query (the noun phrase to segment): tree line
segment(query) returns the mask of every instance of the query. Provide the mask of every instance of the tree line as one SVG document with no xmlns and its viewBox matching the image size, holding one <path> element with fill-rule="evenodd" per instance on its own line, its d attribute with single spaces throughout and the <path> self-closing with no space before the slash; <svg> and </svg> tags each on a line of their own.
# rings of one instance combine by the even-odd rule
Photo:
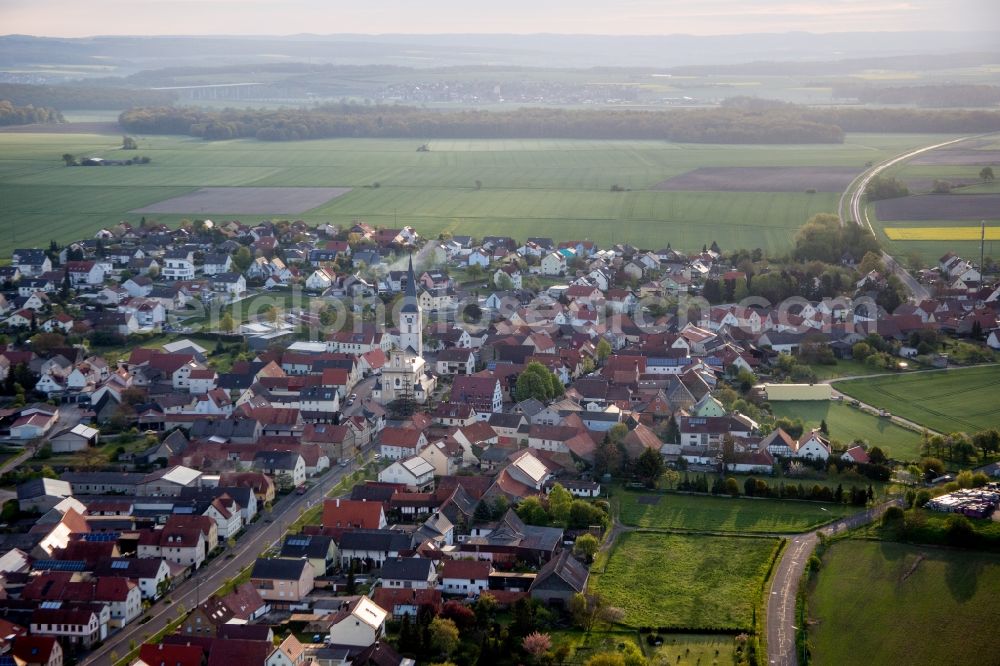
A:
<svg viewBox="0 0 1000 666">
<path fill-rule="evenodd" d="M 1000 86 L 988 85 L 946 84 L 944 85 L 931 85 L 888 87 L 844 86 L 833 87 L 833 96 L 841 98 L 856 98 L 860 103 L 881 104 L 909 104 L 926 107 L 980 107 L 993 106 L 1000 103 Z"/>
<path fill-rule="evenodd" d="M 428 110 L 404 106 L 334 104 L 305 109 L 227 109 L 218 111 L 181 107 L 141 107 L 122 112 L 119 121 L 129 132 L 153 134 L 182 134 L 213 140 L 252 138 L 267 141 L 279 141 L 350 137 L 401 138 L 542 138 L 664 140 L 700 143 L 768 144 L 841 143 L 847 131 L 880 132 L 983 132 L 1000 130 L 1000 113 L 992 111 L 834 108 L 810 108 L 764 100 L 730 100 L 726 106 L 712 109 L 683 109 L 667 111 L 644 111 L 609 109 L 584 110 L 525 108 L 508 111 L 465 110 L 461 111 Z"/>
<path fill-rule="evenodd" d="M 402 106 L 365 106 L 350 104 L 333 104 L 309 109 L 243 110 L 230 109 L 219 111 L 166 107 L 132 109 L 121 114 L 120 122 L 129 132 L 153 134 L 185 134 L 212 140 L 243 138 L 276 141 L 347 137 L 416 138 L 553 138 L 664 140 L 703 143 L 771 144 L 794 143 L 838 143 L 843 141 L 843 131 L 831 124 L 803 118 L 798 108 L 774 110 L 764 113 L 733 108 L 660 112 L 605 109 L 582 110 L 525 108 L 509 111 L 464 110 L 447 112 Z"/>
<path fill-rule="evenodd" d="M 139 106 L 164 105 L 174 103 L 176 94 L 167 91 L 141 90 L 126 88 L 90 86 L 36 85 L 12 83 L 0 83 L 0 99 L 10 100 L 13 104 L 52 107 L 59 109 L 126 109 Z"/>
<path fill-rule="evenodd" d="M 62 114 L 54 108 L 45 107 L 25 106 L 16 106 L 10 101 L 6 99 L 0 99 L 0 126 L 42 123 L 58 123 L 65 122 Z"/>
</svg>

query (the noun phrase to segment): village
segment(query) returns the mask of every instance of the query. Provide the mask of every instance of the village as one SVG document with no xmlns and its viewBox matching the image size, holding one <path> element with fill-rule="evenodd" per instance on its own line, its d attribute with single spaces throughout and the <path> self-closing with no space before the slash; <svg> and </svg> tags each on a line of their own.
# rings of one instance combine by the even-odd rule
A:
<svg viewBox="0 0 1000 666">
<path fill-rule="evenodd" d="M 911 461 L 887 454 L 877 441 L 843 441 L 772 414 L 768 401 L 836 401 L 844 398 L 815 377 L 817 364 L 852 361 L 886 372 L 975 361 L 1000 348 L 1000 286 L 986 282 L 970 262 L 950 253 L 916 277 L 929 296 L 884 306 L 896 280 L 881 262 L 845 252 L 837 268 L 854 279 L 814 298 L 753 299 L 749 259 L 708 244 L 697 254 L 541 238 L 420 237 L 412 228 L 320 225 L 199 221 L 176 229 L 147 222 L 120 224 L 63 246 L 18 249 L 0 271 L 2 323 L 0 436 L 8 445 L 0 568 L 0 651 L 21 664 L 105 663 L 178 664 L 411 664 L 456 651 L 460 631 L 514 617 L 509 633 L 488 631 L 490 645 L 529 652 L 543 613 L 578 618 L 598 611 L 588 593 L 589 568 L 616 521 L 608 494 L 624 485 L 656 489 L 670 473 L 674 490 L 868 506 L 873 489 Z M 927 508 L 988 518 L 998 506 L 996 490 L 964 490 L 929 503 Z M 198 583 L 197 604 L 152 617 L 183 586 Z M 228 582 L 222 589 L 200 589 L 202 578 L 225 568 Z M 813 484 L 828 475 L 852 479 L 850 489 Z"/>
</svg>

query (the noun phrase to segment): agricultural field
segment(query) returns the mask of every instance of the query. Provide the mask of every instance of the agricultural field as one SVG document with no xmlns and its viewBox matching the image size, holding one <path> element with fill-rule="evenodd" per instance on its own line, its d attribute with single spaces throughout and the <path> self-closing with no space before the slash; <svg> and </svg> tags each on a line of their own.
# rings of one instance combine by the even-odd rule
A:
<svg viewBox="0 0 1000 666">
<path fill-rule="evenodd" d="M 753 623 L 752 612 L 779 541 L 775 539 L 631 532 L 620 535 L 604 570 L 592 572 L 590 586 L 604 597 L 611 606 L 621 608 L 625 613 L 623 623 L 631 627 L 673 627 L 751 629 Z"/>
<path fill-rule="evenodd" d="M 988 663 L 995 650 L 992 632 L 982 630 L 1000 623 L 1000 600 L 995 593 L 1000 585 L 1000 557 L 982 553 L 881 542 L 847 540 L 833 544 L 822 558 L 822 567 L 808 594 L 809 636 L 812 663 L 817 666 L 858 664 L 877 665 L 911 664 L 916 665 Z"/>
<path fill-rule="evenodd" d="M 642 528 L 773 534 L 803 532 L 857 510 L 843 505 L 784 500 L 736 498 L 694 495 L 651 493 L 620 491 L 615 496 L 619 510 L 620 520 L 626 525 Z"/>
<path fill-rule="evenodd" d="M 940 432 L 968 431 L 972 432 L 1000 426 L 1000 412 L 997 408 L 997 388 L 1000 384 L 1000 364 L 972 368 L 844 381 L 834 384 L 837 390 L 873 406 L 889 410 L 893 414 Z"/>
<path fill-rule="evenodd" d="M 806 429 L 819 427 L 822 420 L 826 420 L 830 438 L 837 440 L 846 445 L 856 440 L 862 440 L 873 446 L 880 446 L 891 458 L 908 461 L 920 459 L 921 434 L 903 428 L 894 424 L 888 419 L 878 417 L 837 401 L 791 401 L 787 402 L 770 402 L 774 416 L 801 419 Z"/>
<path fill-rule="evenodd" d="M 516 238 L 544 235 L 559 239 L 588 237 L 604 245 L 622 241 L 655 249 L 667 245 L 692 250 L 716 240 L 723 248 L 761 247 L 774 253 L 789 249 L 796 229 L 815 213 L 836 211 L 839 182 L 865 165 L 944 138 L 936 135 L 850 135 L 843 144 L 775 146 L 683 144 L 650 141 L 514 140 L 446 140 L 429 142 L 430 152 L 416 152 L 421 140 L 343 139 L 274 143 L 243 140 L 208 142 L 188 137 L 139 136 L 137 151 L 122 151 L 119 134 L 0 132 L 0 192 L 5 222 L 14 232 L 0 237 L 0 258 L 18 246 L 45 246 L 53 239 L 63 242 L 92 235 L 99 228 L 124 220 L 138 222 L 143 210 L 173 211 L 144 214 L 172 225 L 185 218 L 238 219 L 247 223 L 282 215 L 312 222 L 348 223 L 358 217 L 376 225 L 412 225 L 429 237 L 445 231 L 481 236 L 501 228 Z M 79 157 L 123 158 L 147 155 L 151 164 L 115 167 L 64 167 L 61 157 L 66 153 Z M 337 188 L 298 196 L 262 201 L 260 190 L 242 188 Z M 672 178 L 707 168 L 695 176 L 689 189 L 655 189 Z M 213 188 L 211 201 L 201 201 L 200 189 Z"/>
<path fill-rule="evenodd" d="M 987 226 L 986 255 L 995 256 L 1000 247 L 994 248 L 993 241 L 1000 240 L 1000 181 L 981 179 L 980 172 L 987 165 L 1000 172 L 1000 151 L 995 140 L 989 137 L 948 146 L 919 156 L 886 172 L 901 180 L 910 188 L 911 196 L 876 202 L 868 206 L 868 215 L 889 252 L 898 256 L 918 255 L 925 263 L 935 264 L 938 257 L 949 251 L 968 256 L 978 256 L 980 233 L 978 223 L 983 219 Z M 952 187 L 950 194 L 931 194 L 935 181 L 947 181 Z"/>
<path fill-rule="evenodd" d="M 978 241 L 983 238 L 984 231 L 981 227 L 961 226 L 931 226 L 929 227 L 887 227 L 883 229 L 887 237 L 892 240 L 913 241 Z M 985 240 L 990 241 L 1000 240 L 1000 227 L 996 226 L 985 227 Z"/>
</svg>

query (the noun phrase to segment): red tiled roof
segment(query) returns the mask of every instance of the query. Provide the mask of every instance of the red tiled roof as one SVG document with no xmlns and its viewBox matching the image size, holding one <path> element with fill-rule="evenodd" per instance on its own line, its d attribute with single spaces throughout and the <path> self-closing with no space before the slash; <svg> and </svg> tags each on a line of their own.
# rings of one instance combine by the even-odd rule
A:
<svg viewBox="0 0 1000 666">
<path fill-rule="evenodd" d="M 200 666 L 204 655 L 203 648 L 195 645 L 177 645 L 161 643 L 157 644 L 143 644 L 140 649 L 139 658 L 150 666 Z"/>
<path fill-rule="evenodd" d="M 420 430 L 413 428 L 397 427 L 391 426 L 383 429 L 380 436 L 381 443 L 391 446 L 399 446 L 412 447 L 416 446 L 422 434 Z"/>
<path fill-rule="evenodd" d="M 216 639 L 210 648 L 207 666 L 255 666 L 264 662 L 275 647 L 268 641 L 260 641 L 225 639 Z"/>
<path fill-rule="evenodd" d="M 481 560 L 449 560 L 444 562 L 441 578 L 476 579 L 488 579 L 491 571 L 491 566 L 489 562 Z"/>
<path fill-rule="evenodd" d="M 382 515 L 382 503 L 358 501 L 343 499 L 329 499 L 324 501 L 322 523 L 324 527 L 352 527 L 364 529 L 378 529 L 382 526 L 380 522 Z"/>
<path fill-rule="evenodd" d="M 380 587 L 372 594 L 372 601 L 381 608 L 387 610 L 391 613 L 397 605 L 429 606 L 436 610 L 440 610 L 442 603 L 442 591 L 434 589 L 396 589 Z"/>
</svg>

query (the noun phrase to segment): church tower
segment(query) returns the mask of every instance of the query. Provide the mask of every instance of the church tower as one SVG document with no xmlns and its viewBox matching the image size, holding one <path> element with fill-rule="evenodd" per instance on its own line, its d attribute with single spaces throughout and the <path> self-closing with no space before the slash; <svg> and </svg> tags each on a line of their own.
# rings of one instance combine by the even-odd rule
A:
<svg viewBox="0 0 1000 666">
<path fill-rule="evenodd" d="M 399 337 L 401 349 L 416 356 L 422 356 L 422 329 L 423 325 L 421 308 L 417 296 L 416 283 L 411 254 L 409 261 L 406 286 L 399 319 Z"/>
</svg>

